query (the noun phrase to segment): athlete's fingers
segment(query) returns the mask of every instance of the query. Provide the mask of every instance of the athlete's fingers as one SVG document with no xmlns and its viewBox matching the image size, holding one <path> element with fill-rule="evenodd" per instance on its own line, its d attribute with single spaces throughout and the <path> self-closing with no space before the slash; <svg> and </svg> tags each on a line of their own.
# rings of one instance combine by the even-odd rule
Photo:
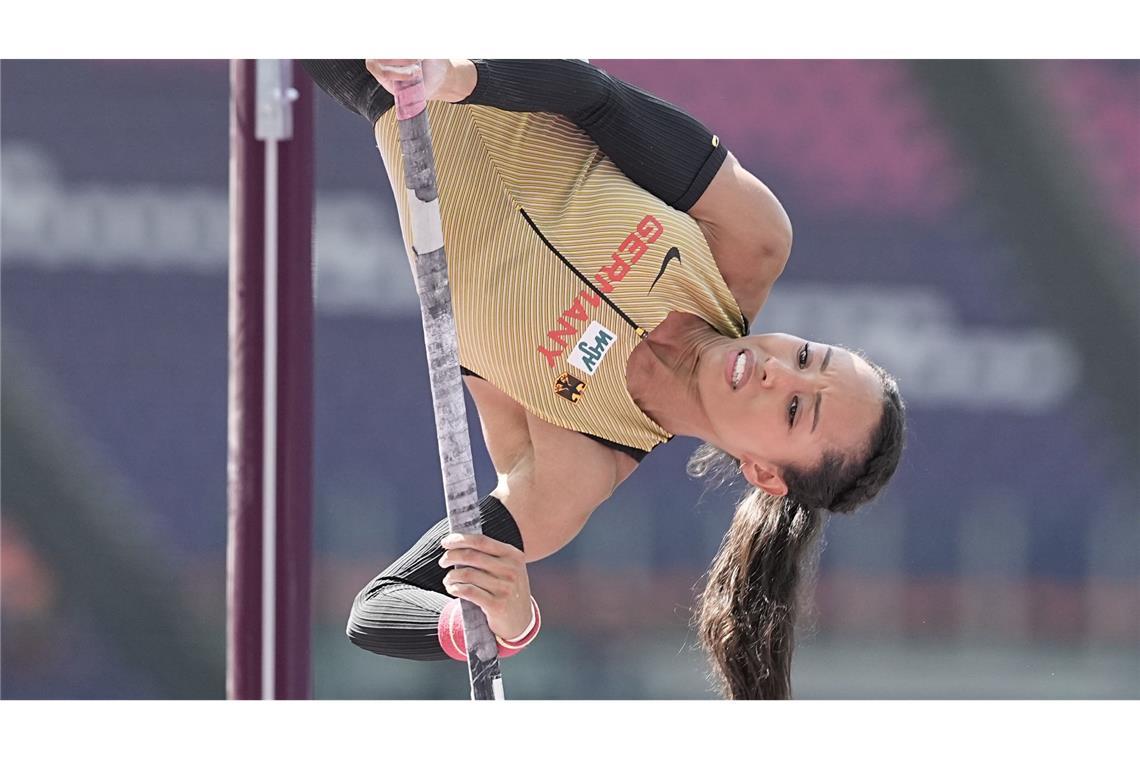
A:
<svg viewBox="0 0 1140 760">
<path fill-rule="evenodd" d="M 446 586 L 448 593 L 455 597 L 469 601 L 479 606 L 486 616 L 488 624 L 492 631 L 507 638 L 515 638 L 523 633 L 532 617 L 532 605 L 528 594 L 511 597 L 492 593 L 476 584 L 454 582 Z"/>
<path fill-rule="evenodd" d="M 512 545 L 498 541 L 482 534 L 465 534 L 453 533 L 444 537 L 441 542 L 441 546 L 446 550 L 461 548 L 474 549 L 496 557 L 507 558 L 515 560 L 522 559 L 523 553 Z"/>
<path fill-rule="evenodd" d="M 479 606 L 487 617 L 491 618 L 498 615 L 501 610 L 501 604 L 494 596 L 485 590 L 473 585 L 459 583 L 448 586 L 448 591 L 452 596 L 469 601 Z"/>
<path fill-rule="evenodd" d="M 474 549 L 461 549 L 457 548 L 445 551 L 438 563 L 441 567 L 448 568 L 455 566 L 469 566 L 479 568 L 509 582 L 513 582 L 517 580 L 520 570 L 518 563 L 509 561 Z"/>
<path fill-rule="evenodd" d="M 419 59 L 366 59 L 366 66 L 393 67 L 412 67 L 419 63 Z"/>
<path fill-rule="evenodd" d="M 461 567 L 454 569 L 447 573 L 444 579 L 445 588 L 450 590 L 452 586 L 470 585 L 478 588 L 499 600 L 507 598 L 512 585 L 486 571 L 472 567 Z"/>
<path fill-rule="evenodd" d="M 524 563 L 517 563 L 517 572 L 511 572 L 506 580 L 478 567 L 465 566 L 452 569 L 444 577 L 444 588 L 453 596 L 467 600 L 479 606 L 486 616 L 491 630 L 498 634 L 511 638 L 520 635 L 525 629 L 532 615 L 529 586 Z M 502 560 L 483 556 L 497 563 L 504 564 Z"/>
<path fill-rule="evenodd" d="M 418 67 L 418 59 L 366 59 L 366 68 L 379 80 L 397 81 L 411 79 L 416 75 Z"/>
</svg>

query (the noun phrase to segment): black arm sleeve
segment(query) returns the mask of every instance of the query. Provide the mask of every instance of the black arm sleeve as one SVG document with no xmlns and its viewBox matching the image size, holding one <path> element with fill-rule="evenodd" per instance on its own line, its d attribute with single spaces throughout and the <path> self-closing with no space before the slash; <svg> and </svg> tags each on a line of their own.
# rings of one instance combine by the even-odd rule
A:
<svg viewBox="0 0 1140 760">
<path fill-rule="evenodd" d="M 319 59 L 299 61 L 302 66 L 318 86 L 348 109 L 367 119 L 373 125 L 394 103 L 394 97 L 380 85 L 367 69 L 362 59 Z"/>
<path fill-rule="evenodd" d="M 510 111 L 540 111 L 560 114 L 585 131 L 626 176 L 676 209 L 686 211 L 698 200 L 727 156 L 727 150 L 709 130 L 685 112 L 585 62 L 570 60 L 480 60 L 474 60 L 478 78 L 474 90 L 464 103 L 491 106 Z"/>
<path fill-rule="evenodd" d="M 707 128 L 683 111 L 584 62 L 569 60 L 479 60 L 474 61 L 478 77 L 476 87 L 464 103 L 489 106 L 511 111 L 556 113 L 565 117 L 588 134 L 623 173 L 639 185 L 678 210 L 687 211 L 699 199 L 726 158 L 727 150 Z M 393 96 L 375 81 L 361 60 L 306 60 L 301 63 L 318 85 L 347 108 L 374 123 L 393 105 Z"/>
<path fill-rule="evenodd" d="M 444 551 L 439 543 L 449 532 L 447 520 L 442 520 L 434 526 L 409 550 L 362 589 L 355 598 L 347 625 L 347 635 L 354 644 L 377 654 L 422 661 L 449 659 L 438 642 L 438 621 L 443 608 L 452 596 L 445 591 L 443 579 L 449 569 L 437 564 Z M 521 534 L 511 514 L 497 498 L 489 495 L 479 502 L 484 534 L 523 550 Z"/>
</svg>

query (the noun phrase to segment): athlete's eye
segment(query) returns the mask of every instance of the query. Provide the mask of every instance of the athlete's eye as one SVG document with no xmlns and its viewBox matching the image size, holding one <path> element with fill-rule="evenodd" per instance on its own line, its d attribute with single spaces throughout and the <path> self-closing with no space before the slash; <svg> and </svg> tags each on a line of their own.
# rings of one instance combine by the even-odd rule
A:
<svg viewBox="0 0 1140 760">
<path fill-rule="evenodd" d="M 798 410 L 799 401 L 798 396 L 794 396 L 789 406 L 789 427 L 792 427 Z"/>
<path fill-rule="evenodd" d="M 809 344 L 805 343 L 801 348 L 798 354 L 799 367 L 802 369 L 806 367 L 810 356 L 809 349 Z"/>
</svg>

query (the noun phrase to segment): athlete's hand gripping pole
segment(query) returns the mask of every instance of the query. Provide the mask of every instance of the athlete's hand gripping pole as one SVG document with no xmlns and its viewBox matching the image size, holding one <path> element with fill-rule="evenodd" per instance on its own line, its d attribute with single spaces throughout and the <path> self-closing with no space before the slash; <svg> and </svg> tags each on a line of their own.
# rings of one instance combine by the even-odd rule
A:
<svg viewBox="0 0 1140 760">
<path fill-rule="evenodd" d="M 458 356 L 458 349 L 444 247 L 433 154 L 422 75 L 417 65 L 414 78 L 396 83 L 395 99 L 413 243 L 416 286 L 420 301 L 448 519 L 452 532 L 482 534 Z M 481 608 L 463 599 L 461 603 L 473 700 L 503 699 L 502 677 L 497 654 L 498 645 Z"/>
</svg>

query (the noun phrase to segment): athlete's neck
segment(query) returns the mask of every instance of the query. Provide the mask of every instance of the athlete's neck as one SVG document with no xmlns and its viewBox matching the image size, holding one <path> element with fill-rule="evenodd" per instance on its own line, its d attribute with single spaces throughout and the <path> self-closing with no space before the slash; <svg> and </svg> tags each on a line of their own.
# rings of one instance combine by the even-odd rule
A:
<svg viewBox="0 0 1140 760">
<path fill-rule="evenodd" d="M 711 425 L 701 404 L 698 383 L 698 369 L 702 352 L 713 344 L 727 340 L 702 319 L 689 313 L 671 312 L 630 355 L 626 369 L 627 388 L 633 400 L 644 413 L 672 434 L 698 437 L 707 440 L 711 432 Z"/>
</svg>

